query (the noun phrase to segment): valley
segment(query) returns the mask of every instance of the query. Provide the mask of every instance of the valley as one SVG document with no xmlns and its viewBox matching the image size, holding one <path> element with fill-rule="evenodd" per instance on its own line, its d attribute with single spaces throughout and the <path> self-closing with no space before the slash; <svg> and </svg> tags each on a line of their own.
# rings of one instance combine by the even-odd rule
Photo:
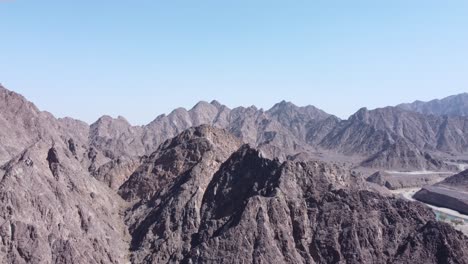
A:
<svg viewBox="0 0 468 264">
<path fill-rule="evenodd" d="M 462 214 L 457 211 L 451 209 L 440 207 L 435 206 L 430 204 L 424 203 L 424 204 L 432 209 L 436 215 L 437 220 L 447 223 L 451 225 L 456 229 L 462 232 L 466 235 L 468 235 L 468 215 Z M 403 199 L 416 202 L 417 201 L 413 197 L 417 192 L 421 190 L 421 188 L 408 188 L 404 189 L 391 190 L 391 193 Z"/>
</svg>

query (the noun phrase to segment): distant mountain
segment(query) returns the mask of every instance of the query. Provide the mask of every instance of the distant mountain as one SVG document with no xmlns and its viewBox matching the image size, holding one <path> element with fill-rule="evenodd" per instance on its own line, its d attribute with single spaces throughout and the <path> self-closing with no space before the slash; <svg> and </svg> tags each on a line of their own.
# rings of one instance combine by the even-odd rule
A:
<svg viewBox="0 0 468 264">
<path fill-rule="evenodd" d="M 350 155 L 360 155 L 365 157 L 361 165 L 374 168 L 397 168 L 406 170 L 417 169 L 442 169 L 445 165 L 433 155 L 455 155 L 468 152 L 468 117 L 441 117 L 422 114 L 405 110 L 395 107 L 387 107 L 373 110 L 361 109 L 349 118 L 336 124 L 318 145 L 324 149 L 335 150 Z"/>
<path fill-rule="evenodd" d="M 278 157 L 285 159 L 290 155 L 313 150 L 313 146 L 305 143 L 306 139 L 311 137 L 309 128 L 332 116 L 312 106 L 300 107 L 284 101 L 277 104 L 267 111 L 253 107 L 241 107 L 230 109 L 216 101 L 209 103 L 201 101 L 189 110 L 179 108 L 166 115 L 161 115 L 146 126 L 132 126 L 122 117 L 115 119 L 108 117 L 102 117 L 92 125 L 90 134 L 91 144 L 102 151 L 106 157 L 113 158 L 125 155 L 143 155 L 151 153 L 164 141 L 191 127 L 206 124 L 225 129 L 237 136 L 247 143 L 260 148 L 270 157 Z M 322 134 L 314 137 L 324 136 Z"/>
<path fill-rule="evenodd" d="M 447 168 L 438 156 L 468 153 L 468 117 L 447 117 L 429 116 L 393 107 L 388 107 L 369 111 L 363 108 L 347 120 L 341 120 L 312 106 L 300 107 L 283 101 L 267 111 L 251 107 L 230 109 L 217 102 L 209 103 L 201 102 L 189 111 L 179 107 L 168 115 L 162 115 L 146 126 L 133 127 L 123 118 L 113 119 L 109 117 L 103 117 L 91 126 L 90 135 L 91 145 L 102 151 L 106 157 L 112 159 L 126 155 L 139 156 L 149 154 L 164 141 L 191 127 L 206 124 L 226 129 L 247 143 L 259 148 L 267 157 L 285 159 L 301 156 L 302 160 L 318 157 L 312 154 L 330 150 L 349 156 L 360 157 L 363 167 L 409 170 L 416 169 L 441 170 Z M 334 160 L 331 156 L 324 155 L 323 160 Z"/>
<path fill-rule="evenodd" d="M 447 97 L 443 99 L 436 99 L 428 102 L 416 101 L 412 103 L 407 103 L 396 106 L 406 110 L 418 112 L 424 114 L 436 115 L 441 116 L 468 116 L 468 93 L 462 93 L 464 94 L 455 95 Z"/>
</svg>

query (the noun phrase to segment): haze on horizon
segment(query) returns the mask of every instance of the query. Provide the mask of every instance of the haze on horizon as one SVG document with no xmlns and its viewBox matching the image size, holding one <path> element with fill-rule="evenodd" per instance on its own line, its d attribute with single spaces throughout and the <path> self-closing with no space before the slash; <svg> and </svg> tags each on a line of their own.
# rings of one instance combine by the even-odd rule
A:
<svg viewBox="0 0 468 264">
<path fill-rule="evenodd" d="M 465 49 L 468 45 L 468 1 L 392 1 L 386 4 L 379 1 L 302 1 L 288 2 L 287 6 L 281 1 L 237 1 L 229 3 L 210 0 L 196 3 L 189 1 L 74 1 L 0 1 L 0 57 L 0 82 L 7 88 L 22 94 L 40 108 L 51 112 L 58 117 L 69 116 L 92 123 L 103 114 L 124 116 L 133 124 L 146 124 L 160 114 L 167 113 L 178 107 L 190 108 L 200 100 L 210 101 L 214 99 L 230 107 L 255 105 L 265 109 L 282 100 L 290 101 L 298 105 L 313 105 L 344 119 L 362 107 L 374 108 L 419 100 L 430 100 L 468 91 L 468 53 Z"/>
</svg>

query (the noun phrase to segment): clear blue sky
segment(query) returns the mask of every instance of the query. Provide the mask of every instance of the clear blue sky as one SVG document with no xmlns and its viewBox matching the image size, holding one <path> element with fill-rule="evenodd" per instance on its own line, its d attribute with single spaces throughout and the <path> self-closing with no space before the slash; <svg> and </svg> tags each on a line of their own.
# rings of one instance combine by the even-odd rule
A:
<svg viewBox="0 0 468 264">
<path fill-rule="evenodd" d="M 371 108 L 421 99 L 425 100 L 468 91 L 468 1 L 399 0 L 385 1 L 335 1 L 213 0 L 186 1 L 92 0 L 0 0 L 0 82 L 8 88 L 24 95 L 42 109 L 47 110 L 60 117 L 68 115 L 91 123 L 103 114 L 123 115 L 133 124 L 147 123 L 159 114 L 166 113 L 179 106 L 189 108 L 198 101 L 216 99 L 230 107 L 254 104 L 265 109 L 283 99 L 302 105 L 312 104 L 341 117 L 347 117 L 363 105 Z"/>
</svg>

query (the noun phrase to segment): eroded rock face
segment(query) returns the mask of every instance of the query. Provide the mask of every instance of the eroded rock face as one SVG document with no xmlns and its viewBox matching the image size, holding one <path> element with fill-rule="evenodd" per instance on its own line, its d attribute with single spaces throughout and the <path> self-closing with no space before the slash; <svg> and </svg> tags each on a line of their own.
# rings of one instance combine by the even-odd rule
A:
<svg viewBox="0 0 468 264">
<path fill-rule="evenodd" d="M 126 214 L 132 236 L 132 261 L 136 263 L 146 262 L 153 263 L 310 263 L 467 263 L 468 251 L 466 238 L 460 233 L 443 224 L 436 223 L 433 212 L 422 205 L 380 195 L 366 190 L 360 179 L 339 167 L 317 162 L 297 163 L 266 159 L 256 150 L 244 145 L 227 159 L 216 172 L 197 174 L 182 172 L 178 175 L 173 175 L 172 184 L 158 187 L 160 191 L 154 190 L 155 195 L 149 199 L 144 197 Z M 428 254 L 426 258 L 416 259 L 412 256 L 420 256 Z M 167 169 L 173 167 L 177 162 L 167 164 Z M 205 163 L 199 161 L 196 166 Z"/>
<path fill-rule="evenodd" d="M 0 197 L 0 234 L 1 238 L 0 251 L 0 263 L 125 263 L 127 255 L 126 228 L 118 214 L 124 204 L 116 194 L 111 192 L 101 183 L 89 176 L 74 157 L 68 157 L 66 146 L 57 143 L 53 149 L 45 143 L 36 143 L 21 154 L 11 160 L 1 168 Z"/>
</svg>

